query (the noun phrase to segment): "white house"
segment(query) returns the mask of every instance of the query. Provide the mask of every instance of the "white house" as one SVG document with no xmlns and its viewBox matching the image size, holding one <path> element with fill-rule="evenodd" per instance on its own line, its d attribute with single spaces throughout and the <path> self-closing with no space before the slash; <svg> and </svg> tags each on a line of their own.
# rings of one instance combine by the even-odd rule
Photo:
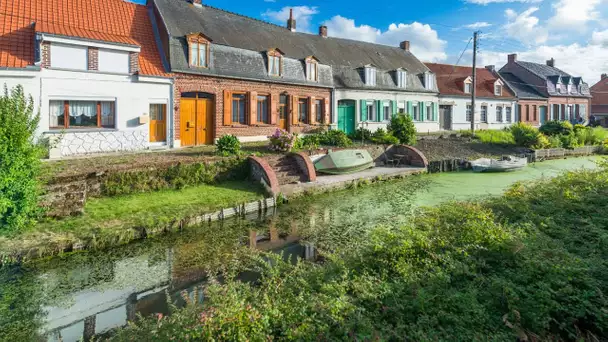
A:
<svg viewBox="0 0 608 342">
<path fill-rule="evenodd" d="M 9 89 L 21 84 L 26 94 L 32 96 L 36 109 L 41 116 L 38 134 L 50 137 L 54 147 L 51 151 L 52 158 L 91 153 L 140 150 L 156 146 L 172 145 L 170 130 L 173 120 L 169 116 L 172 99 L 172 79 L 165 74 L 160 55 L 157 50 L 153 29 L 146 7 L 121 0 L 108 0 L 106 6 L 98 6 L 94 12 L 89 11 L 90 2 L 83 0 L 68 0 L 64 7 L 91 18 L 78 20 L 67 11 L 55 11 L 55 1 L 37 1 L 37 5 L 44 8 L 40 11 L 27 12 L 20 6 L 10 7 L 11 12 L 2 15 L 10 17 L 2 22 L 12 23 L 9 31 L 13 33 L 0 37 L 0 45 L 8 43 L 19 48 L 0 53 L 0 85 L 6 84 Z M 57 13 L 53 23 L 47 21 L 46 13 Z"/>
<path fill-rule="evenodd" d="M 477 68 L 476 73 L 477 80 L 475 109 L 473 111 L 471 98 L 472 88 L 472 68 L 452 65 L 427 63 L 427 67 L 436 74 L 439 91 L 439 125 L 442 130 L 469 130 L 474 114 L 475 129 L 501 129 L 508 126 L 517 121 L 515 115 L 517 102 L 515 96 L 496 72 L 492 66 L 484 68 Z"/>
</svg>

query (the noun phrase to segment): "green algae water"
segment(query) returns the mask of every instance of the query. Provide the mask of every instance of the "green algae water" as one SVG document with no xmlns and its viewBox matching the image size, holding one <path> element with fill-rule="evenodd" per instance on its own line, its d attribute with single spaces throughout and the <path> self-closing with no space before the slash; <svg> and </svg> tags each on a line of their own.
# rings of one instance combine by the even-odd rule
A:
<svg viewBox="0 0 608 342">
<path fill-rule="evenodd" d="M 362 236 L 370 228 L 377 225 L 397 225 L 411 218 L 417 207 L 435 205 L 444 201 L 468 199 L 500 194 L 515 182 L 527 182 L 554 176 L 563 171 L 597 167 L 595 163 L 601 157 L 585 157 L 536 163 L 521 171 L 506 173 L 478 174 L 466 172 L 424 175 L 300 199 L 260 216 L 217 222 L 163 238 L 139 242 L 107 251 L 76 254 L 0 270 L 0 341 L 70 341 L 89 340 L 94 336 L 102 337 L 142 315 L 170 314 L 170 303 L 183 304 L 185 296 L 198 301 L 204 300 L 202 292 L 197 290 L 208 281 L 209 272 L 221 269 L 223 264 L 238 263 L 251 251 L 260 250 L 282 253 L 284 258 L 314 260 L 318 249 L 329 248 L 352 236 Z M 255 275 L 243 274 L 243 281 L 255 279 Z"/>
</svg>

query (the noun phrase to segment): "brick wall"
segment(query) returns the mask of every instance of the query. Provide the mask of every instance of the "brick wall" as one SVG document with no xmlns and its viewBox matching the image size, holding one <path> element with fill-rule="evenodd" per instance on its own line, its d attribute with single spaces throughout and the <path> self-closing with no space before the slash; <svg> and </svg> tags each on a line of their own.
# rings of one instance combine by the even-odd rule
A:
<svg viewBox="0 0 608 342">
<path fill-rule="evenodd" d="M 130 66 L 129 71 L 131 74 L 135 74 L 139 73 L 139 53 L 135 52 L 130 52 L 129 54 L 129 58 Z"/>
<path fill-rule="evenodd" d="M 98 71 L 98 48 L 92 47 L 88 47 L 88 55 L 87 53 L 88 59 L 88 70 Z"/>
<path fill-rule="evenodd" d="M 50 42 L 42 42 L 41 45 L 41 67 L 44 68 L 49 68 L 51 64 Z"/>
<path fill-rule="evenodd" d="M 330 123 L 331 109 L 330 89 L 311 87 L 268 83 L 242 80 L 236 80 L 202 76 L 178 74 L 175 81 L 174 93 L 174 105 L 175 135 L 176 139 L 180 139 L 180 106 L 181 94 L 185 92 L 199 92 L 212 94 L 214 98 L 214 138 L 227 134 L 232 134 L 240 137 L 263 136 L 270 136 L 278 127 L 278 104 L 280 94 L 286 94 L 290 96 L 305 97 L 313 97 L 317 99 L 326 99 L 324 113 L 324 123 Z M 241 125 L 224 125 L 224 90 L 236 92 L 255 92 L 259 94 L 270 95 L 271 100 L 270 109 L 271 121 L 277 124 Z M 291 116 L 291 107 L 287 114 L 288 119 L 288 131 L 298 133 L 308 132 L 322 126 L 321 124 L 310 125 L 301 123 L 293 125 L 290 120 Z"/>
<path fill-rule="evenodd" d="M 526 123 L 535 126 L 539 126 L 541 118 L 540 117 L 540 106 L 547 106 L 547 114 L 549 114 L 549 108 L 547 102 L 542 100 L 538 101 L 532 100 L 521 100 L 517 103 L 519 110 L 519 116 L 520 122 Z M 533 114 L 536 110 L 536 115 Z M 514 113 L 511 114 L 514 115 Z"/>
<path fill-rule="evenodd" d="M 589 120 L 591 108 L 591 99 L 585 98 L 562 97 L 550 97 L 548 103 L 549 101 L 549 108 L 553 105 L 586 105 L 585 113 L 585 117 Z"/>
</svg>

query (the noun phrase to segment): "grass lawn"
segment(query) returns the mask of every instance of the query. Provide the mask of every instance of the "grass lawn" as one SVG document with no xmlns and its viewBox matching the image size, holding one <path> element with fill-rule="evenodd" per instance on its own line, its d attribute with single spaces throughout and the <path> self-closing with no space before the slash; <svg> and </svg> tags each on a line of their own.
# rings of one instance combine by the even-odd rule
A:
<svg viewBox="0 0 608 342">
<path fill-rule="evenodd" d="M 92 199 L 87 202 L 84 215 L 57 220 L 48 220 L 37 225 L 36 230 L 64 231 L 96 228 L 100 229 L 129 228 L 167 223 L 173 220 L 211 212 L 238 204 L 252 201 L 263 197 L 263 188 L 253 182 L 224 182 L 220 185 L 203 185 L 177 190 L 169 190 L 150 193 L 143 193 L 126 196 Z"/>
</svg>

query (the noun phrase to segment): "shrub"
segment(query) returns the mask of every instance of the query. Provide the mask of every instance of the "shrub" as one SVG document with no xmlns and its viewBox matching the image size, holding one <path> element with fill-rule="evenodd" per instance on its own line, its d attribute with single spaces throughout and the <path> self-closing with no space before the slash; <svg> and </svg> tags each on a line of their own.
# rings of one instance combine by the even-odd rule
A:
<svg viewBox="0 0 608 342">
<path fill-rule="evenodd" d="M 218 153 L 225 156 L 236 155 L 240 154 L 241 148 L 240 142 L 236 136 L 232 135 L 223 135 L 217 140 L 216 144 Z"/>
<path fill-rule="evenodd" d="M 564 134 L 559 136 L 563 148 L 570 149 L 583 146 L 583 143 L 580 142 L 576 134 L 572 133 L 568 134 Z"/>
<path fill-rule="evenodd" d="M 483 130 L 475 132 L 475 136 L 483 143 L 495 144 L 504 145 L 511 145 L 515 144 L 515 141 L 513 135 L 510 130 L 506 129 L 507 130 Z"/>
<path fill-rule="evenodd" d="M 268 137 L 269 139 L 269 149 L 273 151 L 286 152 L 291 151 L 298 140 L 297 135 L 292 134 L 284 130 L 277 128 L 274 134 Z"/>
<path fill-rule="evenodd" d="M 541 134 L 540 134 L 538 138 L 537 143 L 532 146 L 533 149 L 545 149 L 550 147 L 551 146 L 551 142 L 549 140 L 545 135 Z M 559 139 L 558 142 L 559 144 Z"/>
<path fill-rule="evenodd" d="M 390 122 L 388 126 L 388 131 L 399 140 L 401 144 L 410 145 L 415 145 L 416 141 L 416 129 L 414 124 L 410 116 L 408 115 L 399 114 L 392 117 Z"/>
<path fill-rule="evenodd" d="M 573 127 L 571 123 L 566 121 L 548 121 L 540 127 L 540 132 L 548 136 L 558 135 L 569 134 L 573 131 Z"/>
<path fill-rule="evenodd" d="M 370 140 L 374 143 L 378 144 L 389 145 L 399 144 L 399 139 L 384 130 L 384 129 L 380 128 L 375 132 L 372 135 Z"/>
<path fill-rule="evenodd" d="M 26 99 L 22 86 L 17 86 L 9 92 L 5 85 L 4 95 L 0 97 L 0 232 L 16 231 L 25 229 L 33 223 L 39 211 L 38 207 L 40 159 L 44 152 L 40 142 L 36 138 L 35 134 L 40 118 L 39 114 L 34 114 L 34 106 L 32 97 Z"/>
<path fill-rule="evenodd" d="M 575 133 L 582 130 L 584 130 L 587 128 L 584 125 L 580 124 L 576 124 L 573 126 L 573 130 Z"/>
<path fill-rule="evenodd" d="M 369 129 L 363 128 L 358 128 L 355 132 L 348 135 L 349 138 L 354 141 L 368 140 L 372 137 L 372 133 Z"/>
<path fill-rule="evenodd" d="M 299 149 L 314 150 L 318 149 L 320 144 L 320 138 L 318 134 L 311 134 L 297 139 L 299 140 L 299 144 L 298 145 Z"/>
<path fill-rule="evenodd" d="M 328 146 L 345 147 L 352 145 L 352 142 L 344 132 L 339 130 L 329 130 L 329 131 L 322 133 L 318 135 L 320 144 Z"/>
<path fill-rule="evenodd" d="M 549 144 L 548 148 L 560 148 L 561 146 L 561 140 L 559 136 L 551 136 L 547 137 Z"/>
<path fill-rule="evenodd" d="M 511 126 L 510 130 L 512 134 L 516 145 L 524 147 L 530 148 L 539 144 L 539 140 L 541 135 L 537 129 L 528 124 L 522 123 L 516 123 Z"/>
</svg>

